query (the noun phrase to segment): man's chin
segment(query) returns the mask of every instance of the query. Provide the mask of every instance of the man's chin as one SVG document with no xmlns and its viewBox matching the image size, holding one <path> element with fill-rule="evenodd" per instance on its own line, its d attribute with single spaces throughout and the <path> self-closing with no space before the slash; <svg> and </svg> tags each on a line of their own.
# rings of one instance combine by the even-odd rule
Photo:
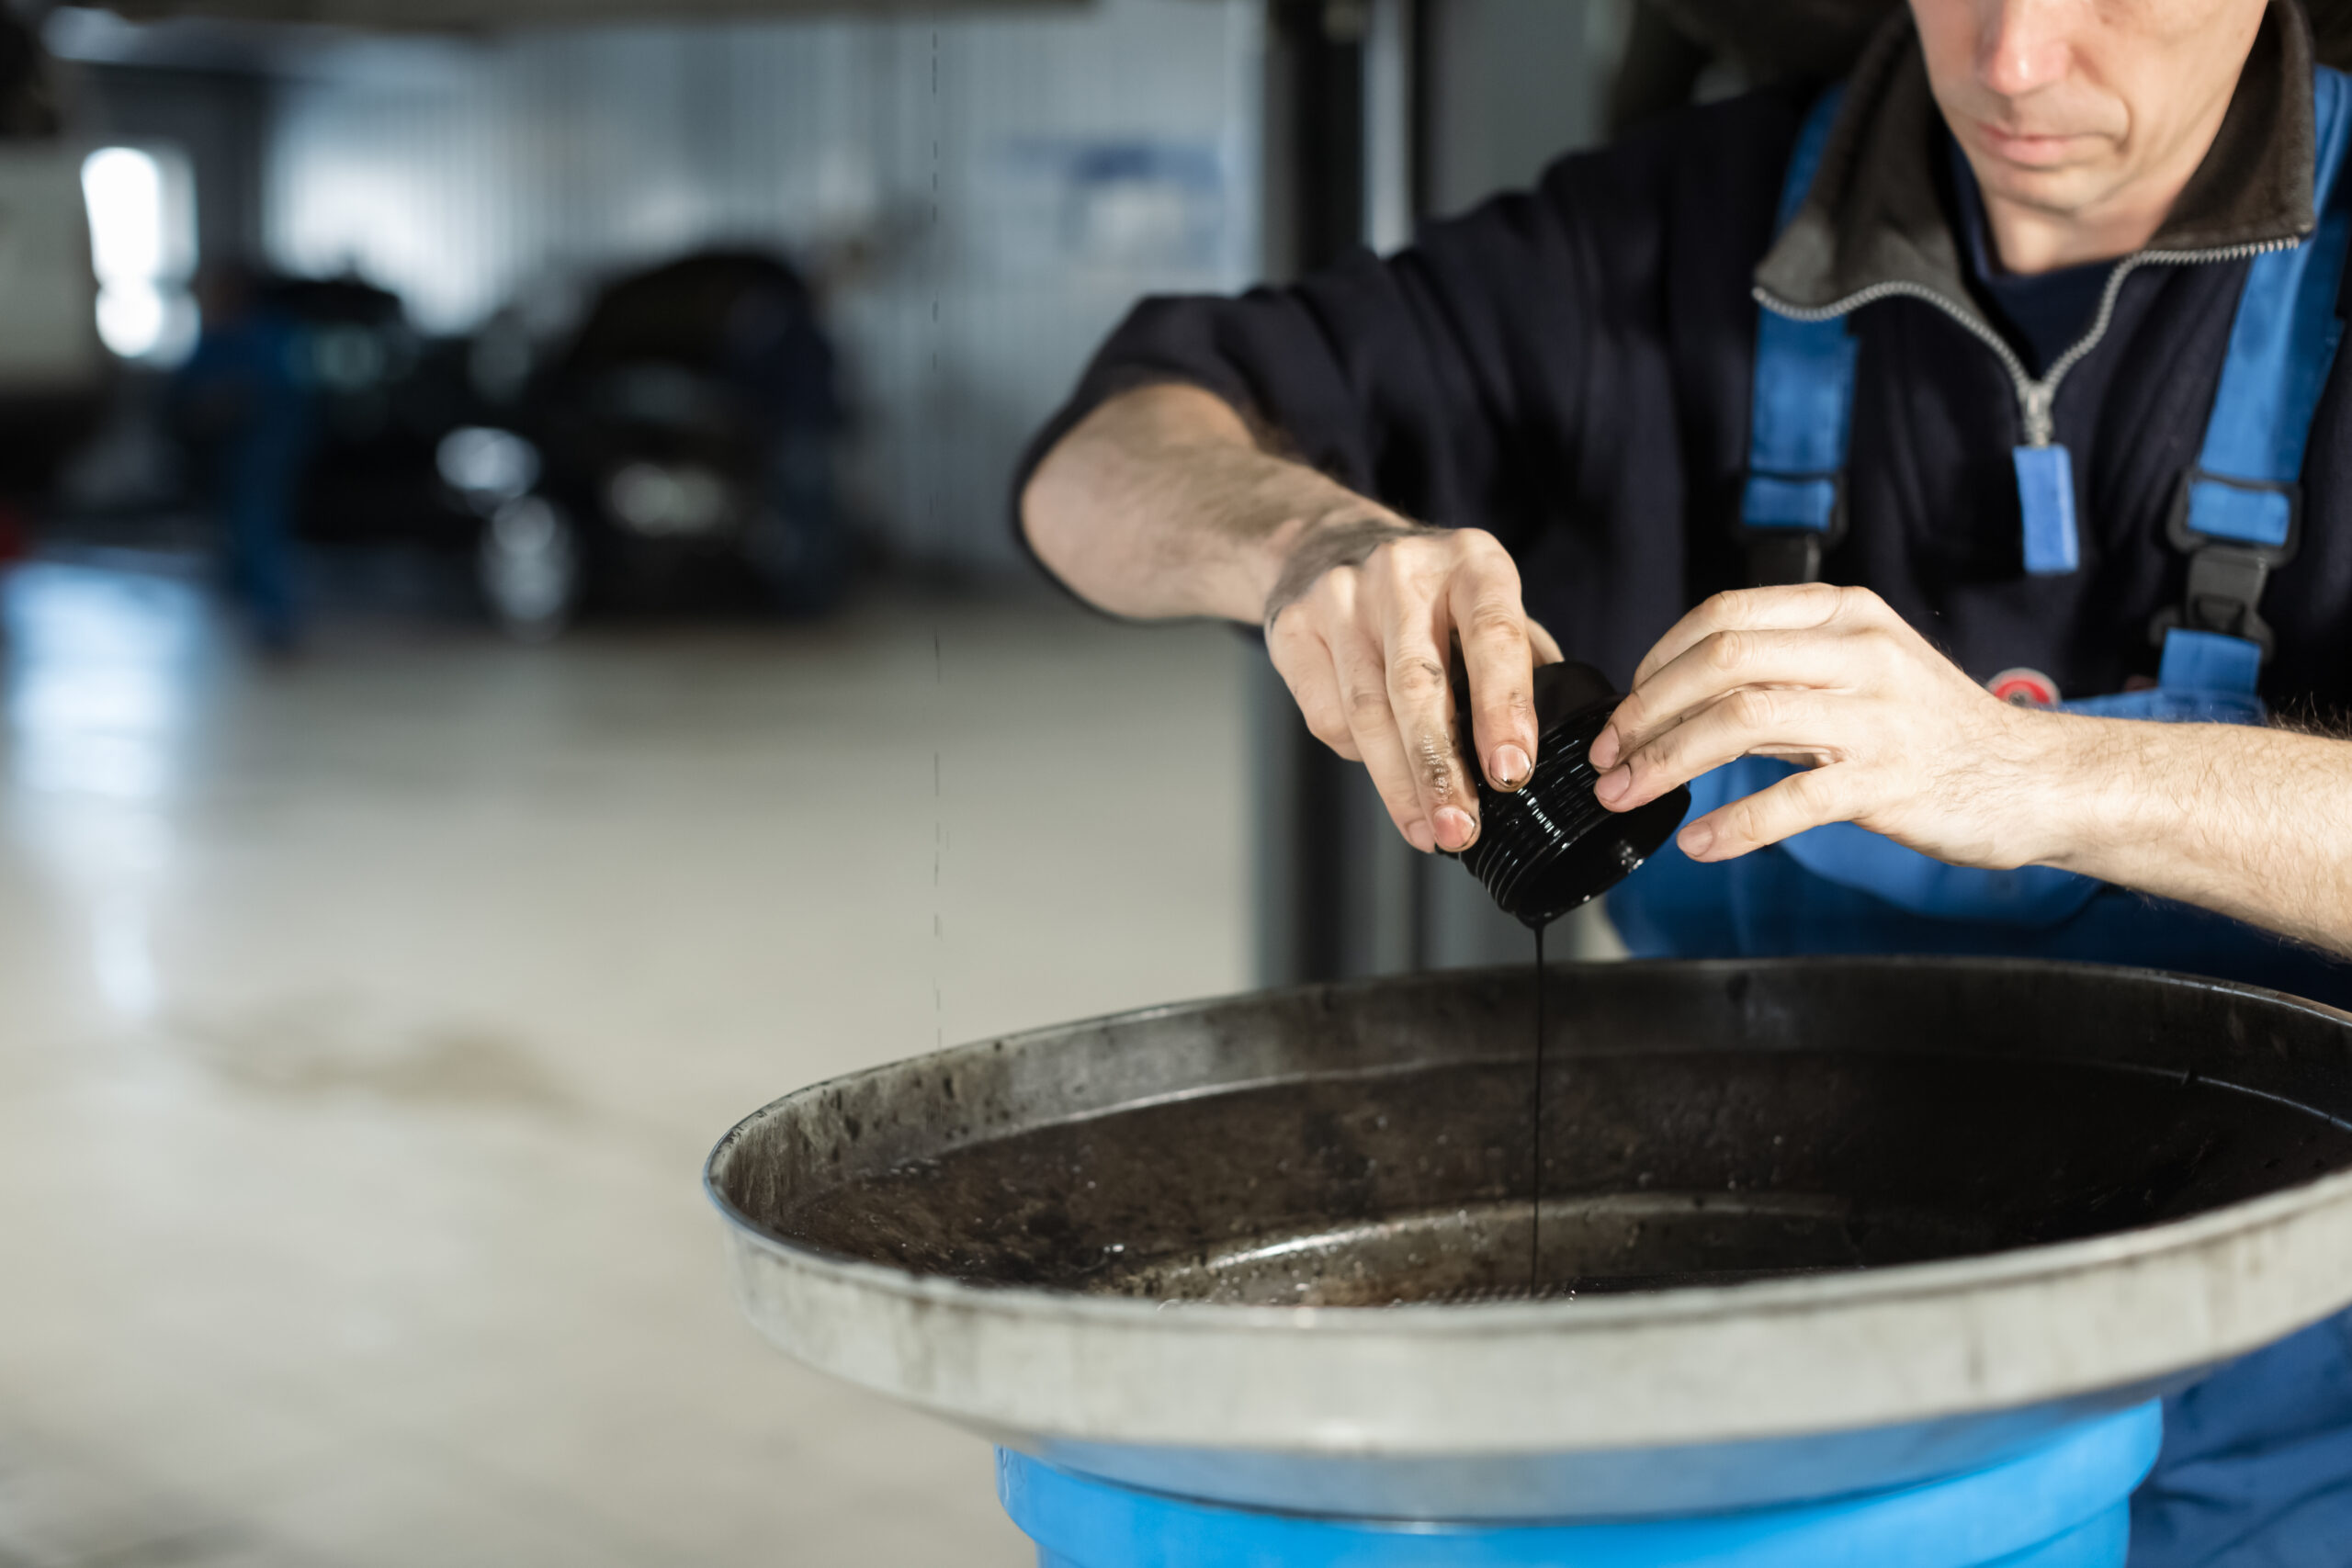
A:
<svg viewBox="0 0 2352 1568">
<path fill-rule="evenodd" d="M 2102 185 L 2098 171 L 2083 165 L 2024 168 L 2003 161 L 1977 167 L 1979 185 L 1986 197 L 2059 217 L 2078 213 L 2096 200 Z"/>
</svg>

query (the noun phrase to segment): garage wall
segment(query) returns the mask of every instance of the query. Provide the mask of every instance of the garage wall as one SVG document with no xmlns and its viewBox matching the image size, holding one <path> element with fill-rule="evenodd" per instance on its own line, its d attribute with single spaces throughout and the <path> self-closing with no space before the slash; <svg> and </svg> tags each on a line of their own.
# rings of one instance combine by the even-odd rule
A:
<svg viewBox="0 0 2352 1568">
<path fill-rule="evenodd" d="M 1608 84 L 1623 51 L 1634 0 L 1424 0 L 1436 6 L 1429 36 L 1430 146 L 1429 198 L 1434 215 L 1458 213 L 1499 190 L 1526 187 L 1555 157 L 1601 139 Z"/>
<path fill-rule="evenodd" d="M 594 279 L 705 243 L 747 241 L 785 245 L 827 276 L 831 315 L 864 422 L 859 492 L 892 553 L 916 567 L 986 575 L 1017 569 L 1001 517 L 1005 478 L 1020 442 L 1065 391 L 1093 344 L 1140 292 L 1236 288 L 1254 273 L 1259 114 L 1257 6 L 1250 0 L 1106 0 L 1086 12 L 974 21 L 801 22 L 527 32 L 472 42 L 372 40 L 313 53 L 281 92 L 266 159 L 264 240 L 277 263 L 309 274 L 353 270 L 401 293 L 428 329 L 467 330 L 503 308 L 544 327 L 563 321 Z"/>
</svg>

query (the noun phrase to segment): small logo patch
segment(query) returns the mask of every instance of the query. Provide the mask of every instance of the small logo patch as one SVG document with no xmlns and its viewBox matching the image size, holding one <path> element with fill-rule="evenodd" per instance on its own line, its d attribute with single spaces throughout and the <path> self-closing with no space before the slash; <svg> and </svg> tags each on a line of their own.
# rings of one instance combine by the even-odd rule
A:
<svg viewBox="0 0 2352 1568">
<path fill-rule="evenodd" d="M 2030 668 L 2018 667 L 2001 671 L 1985 683 L 1996 698 L 2016 705 L 2053 708 L 2061 701 L 2059 690 L 2050 676 Z"/>
</svg>

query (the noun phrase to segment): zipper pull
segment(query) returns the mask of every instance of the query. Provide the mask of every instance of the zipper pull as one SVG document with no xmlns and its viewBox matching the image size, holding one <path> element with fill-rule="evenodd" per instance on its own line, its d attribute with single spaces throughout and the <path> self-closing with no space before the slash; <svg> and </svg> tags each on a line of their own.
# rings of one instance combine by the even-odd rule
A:
<svg viewBox="0 0 2352 1568">
<path fill-rule="evenodd" d="M 2022 552 L 2025 570 L 2033 576 L 2072 573 L 2080 562 L 2071 457 L 2064 446 L 2046 445 L 2014 447 L 2013 457 L 2023 526 Z"/>
</svg>

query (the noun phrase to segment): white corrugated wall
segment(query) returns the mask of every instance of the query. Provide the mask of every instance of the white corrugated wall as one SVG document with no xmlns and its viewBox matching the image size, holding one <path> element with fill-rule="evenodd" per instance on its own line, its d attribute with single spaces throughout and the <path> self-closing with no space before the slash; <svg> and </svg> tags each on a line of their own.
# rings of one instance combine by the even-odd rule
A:
<svg viewBox="0 0 2352 1568">
<path fill-rule="evenodd" d="M 755 240 L 838 260 L 854 241 L 867 259 L 844 273 L 828 305 L 863 420 L 859 491 L 895 554 L 922 566 L 991 572 L 1014 559 L 1003 525 L 1004 479 L 1021 440 L 1066 389 L 1091 348 L 1139 292 L 1238 287 L 1255 271 L 1260 39 L 1255 0 L 1105 0 L 1081 12 L 890 22 L 798 22 L 528 32 L 469 43 L 362 42 L 321 57 L 282 94 L 269 145 L 264 231 L 274 261 L 304 273 L 356 272 L 401 294 L 428 330 L 464 330 L 511 301 L 558 317 L 587 281 L 707 242 Z"/>
</svg>

